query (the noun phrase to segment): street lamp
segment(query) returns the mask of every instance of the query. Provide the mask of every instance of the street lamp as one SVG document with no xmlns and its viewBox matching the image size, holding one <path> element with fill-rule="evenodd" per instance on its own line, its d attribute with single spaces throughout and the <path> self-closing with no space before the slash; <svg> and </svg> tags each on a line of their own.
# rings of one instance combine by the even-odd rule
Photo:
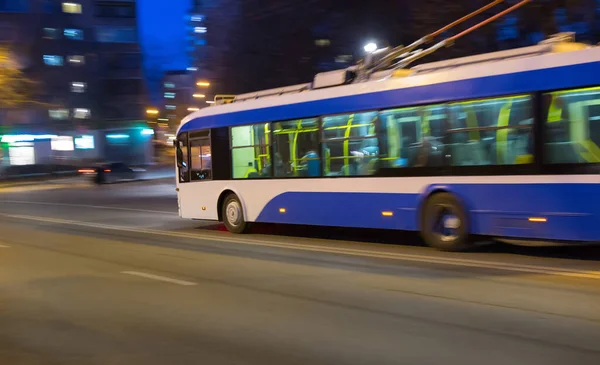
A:
<svg viewBox="0 0 600 365">
<path fill-rule="evenodd" d="M 155 115 L 159 113 L 160 112 L 156 109 L 148 109 L 147 108 L 146 113 L 149 114 Z"/>
<path fill-rule="evenodd" d="M 207 81 L 198 81 L 196 84 L 197 86 L 202 87 L 209 87 L 210 85 L 211 84 Z"/>
<path fill-rule="evenodd" d="M 373 53 L 377 50 L 377 46 L 376 43 L 372 42 L 368 42 L 364 47 L 364 51 L 367 53 Z"/>
<path fill-rule="evenodd" d="M 208 104 L 213 104 L 216 102 L 209 100 L 205 102 Z"/>
<path fill-rule="evenodd" d="M 197 93 L 193 94 L 193 97 L 196 98 L 203 98 L 207 97 L 203 94 L 200 94 Z"/>
<path fill-rule="evenodd" d="M 198 107 L 188 107 L 187 110 L 191 112 L 196 111 L 200 110 L 199 109 Z"/>
</svg>

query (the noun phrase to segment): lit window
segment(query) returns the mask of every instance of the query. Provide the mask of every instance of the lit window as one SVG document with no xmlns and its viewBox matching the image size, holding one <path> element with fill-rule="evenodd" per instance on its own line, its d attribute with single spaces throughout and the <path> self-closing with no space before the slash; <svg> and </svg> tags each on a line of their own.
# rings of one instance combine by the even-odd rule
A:
<svg viewBox="0 0 600 365">
<path fill-rule="evenodd" d="M 328 162 L 324 168 L 325 176 L 354 176 L 373 175 L 377 169 L 379 157 L 379 149 L 377 136 L 375 132 L 375 125 L 377 118 L 377 112 L 358 113 L 323 117 L 322 122 L 321 144 L 322 148 L 320 156 L 327 156 Z"/>
<path fill-rule="evenodd" d="M 280 177 L 316 177 L 321 176 L 321 164 L 319 156 L 319 126 L 318 119 L 314 118 L 307 118 L 307 119 L 278 122 L 273 122 L 273 137 L 274 147 L 275 157 L 278 162 L 274 167 L 274 175 Z M 290 165 L 291 169 L 286 168 Z"/>
<path fill-rule="evenodd" d="M 71 82 L 71 91 L 77 93 L 83 93 L 85 92 L 87 87 L 87 83 L 83 82 Z"/>
<path fill-rule="evenodd" d="M 73 65 L 81 65 L 85 64 L 85 57 L 81 55 L 73 55 L 67 57 L 69 63 Z"/>
<path fill-rule="evenodd" d="M 165 98 L 174 99 L 176 95 L 174 92 L 165 92 L 164 95 Z"/>
<path fill-rule="evenodd" d="M 51 66 L 62 66 L 63 64 L 63 58 L 62 56 L 54 55 L 44 55 L 43 58 L 45 64 Z"/>
<path fill-rule="evenodd" d="M 75 137 L 74 140 L 75 148 L 78 149 L 94 149 L 94 136 L 88 135 L 83 135 L 80 137 Z"/>
<path fill-rule="evenodd" d="M 51 150 L 58 151 L 73 151 L 74 149 L 74 141 L 72 136 L 56 136 L 51 139 Z"/>
<path fill-rule="evenodd" d="M 329 39 L 318 39 L 316 40 L 315 41 L 315 45 L 319 46 L 320 47 L 325 47 L 330 45 L 331 43 Z"/>
<path fill-rule="evenodd" d="M 196 67 L 189 67 L 188 66 L 187 71 L 196 71 L 199 69 Z"/>
<path fill-rule="evenodd" d="M 63 120 L 69 118 L 69 113 L 68 109 L 51 109 L 50 111 L 49 109 L 49 114 L 50 118 L 55 119 Z"/>
<path fill-rule="evenodd" d="M 14 166 L 21 165 L 28 165 L 35 164 L 35 151 L 33 146 L 26 146 L 25 145 L 21 146 L 9 147 L 9 164 Z"/>
<path fill-rule="evenodd" d="M 272 169 L 270 163 L 270 143 L 269 139 L 270 133 L 270 123 L 263 123 L 254 125 L 235 127 L 231 127 L 231 152 L 232 160 L 233 178 L 251 178 L 270 177 Z"/>
<path fill-rule="evenodd" d="M 195 22 L 199 22 L 203 21 L 203 16 L 201 15 L 192 15 L 191 17 L 191 21 Z"/>
<path fill-rule="evenodd" d="M 73 110 L 74 114 L 74 118 L 79 119 L 89 119 L 91 115 L 91 113 L 89 109 L 85 108 L 76 108 Z"/>
<path fill-rule="evenodd" d="M 206 33 L 207 31 L 207 27 L 200 26 L 198 27 L 194 27 L 194 32 L 197 33 Z"/>
<path fill-rule="evenodd" d="M 165 88 L 175 88 L 175 84 L 171 82 L 165 82 L 164 85 Z"/>
<path fill-rule="evenodd" d="M 44 28 L 43 31 L 43 38 L 48 39 L 57 39 L 60 37 L 60 33 L 58 29 L 56 28 Z"/>
<path fill-rule="evenodd" d="M 65 13 L 78 14 L 82 12 L 82 8 L 81 4 L 77 3 L 67 2 L 63 2 L 62 5 L 62 11 Z"/>
<path fill-rule="evenodd" d="M 83 30 L 79 29 L 69 28 L 65 28 L 63 32 L 65 37 L 72 40 L 82 40 L 84 39 Z"/>
<path fill-rule="evenodd" d="M 600 143 L 600 88 L 590 88 L 558 91 L 544 94 L 542 98 L 545 118 L 544 131 L 544 162 L 551 164 L 596 164 L 590 166 L 596 166 L 600 161 L 600 155 L 597 150 Z M 519 154 L 511 144 L 511 148 L 505 147 L 505 154 Z M 531 154 L 533 149 L 531 144 L 528 152 L 521 150 L 521 154 Z M 511 106 L 510 114 L 511 120 L 516 106 Z M 524 120 L 518 124 L 527 126 L 531 123 Z M 521 119 L 525 119 L 529 115 L 524 115 Z M 527 131 L 531 139 L 531 131 Z M 503 140 L 507 140 L 506 133 Z"/>
<path fill-rule="evenodd" d="M 165 105 L 165 108 L 168 110 L 175 110 L 176 108 L 176 106 L 174 105 Z"/>
</svg>

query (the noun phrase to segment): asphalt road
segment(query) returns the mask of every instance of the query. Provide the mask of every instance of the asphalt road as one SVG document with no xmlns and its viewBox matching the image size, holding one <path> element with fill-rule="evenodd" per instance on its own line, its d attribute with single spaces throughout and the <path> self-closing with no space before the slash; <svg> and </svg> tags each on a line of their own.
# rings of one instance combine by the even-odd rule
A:
<svg viewBox="0 0 600 365">
<path fill-rule="evenodd" d="M 178 219 L 174 185 L 166 180 L 101 186 L 74 179 L 30 185 L 0 186 L 0 364 L 442 364 L 446 365 L 491 364 L 600 364 L 600 251 L 596 248 L 519 248 L 491 244 L 467 254 L 449 254 L 422 247 L 414 235 L 350 230 L 259 227 L 252 235 L 232 236 L 216 224 Z"/>
</svg>

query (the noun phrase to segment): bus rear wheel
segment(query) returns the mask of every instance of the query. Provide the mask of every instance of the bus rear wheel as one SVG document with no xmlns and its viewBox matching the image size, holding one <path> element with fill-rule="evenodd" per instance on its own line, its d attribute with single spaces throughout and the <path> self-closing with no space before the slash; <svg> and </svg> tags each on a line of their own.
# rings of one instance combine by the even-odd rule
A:
<svg viewBox="0 0 600 365">
<path fill-rule="evenodd" d="M 221 208 L 222 212 L 223 221 L 226 227 L 229 231 L 233 233 L 240 234 L 245 233 L 249 227 L 249 225 L 245 220 L 243 212 L 242 205 L 238 197 L 234 194 L 229 194 L 225 199 Z"/>
<path fill-rule="evenodd" d="M 467 216 L 465 210 L 459 200 L 451 194 L 447 193 L 438 193 L 431 196 L 425 203 L 421 220 L 421 234 L 426 244 L 432 247 L 445 251 L 463 251 L 471 247 L 469 240 L 469 232 Z"/>
</svg>

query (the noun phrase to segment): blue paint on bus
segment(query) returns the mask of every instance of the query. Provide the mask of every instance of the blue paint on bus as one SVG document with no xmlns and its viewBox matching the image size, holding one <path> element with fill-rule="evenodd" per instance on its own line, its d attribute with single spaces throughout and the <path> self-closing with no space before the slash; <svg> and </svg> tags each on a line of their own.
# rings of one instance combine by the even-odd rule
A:
<svg viewBox="0 0 600 365">
<path fill-rule="evenodd" d="M 470 233 L 489 236 L 569 241 L 579 241 L 600 242 L 600 184 L 451 184 L 440 186 L 434 184 L 424 191 L 444 190 L 453 194 L 463 202 L 468 216 Z M 274 197 L 262 210 L 256 221 L 261 222 L 347 227 L 410 230 L 419 230 L 420 207 L 428 194 L 362 193 L 330 192 L 287 192 Z M 528 219 L 533 218 L 546 218 L 547 222 L 533 222 Z M 284 207 L 285 213 L 279 210 Z"/>
</svg>

